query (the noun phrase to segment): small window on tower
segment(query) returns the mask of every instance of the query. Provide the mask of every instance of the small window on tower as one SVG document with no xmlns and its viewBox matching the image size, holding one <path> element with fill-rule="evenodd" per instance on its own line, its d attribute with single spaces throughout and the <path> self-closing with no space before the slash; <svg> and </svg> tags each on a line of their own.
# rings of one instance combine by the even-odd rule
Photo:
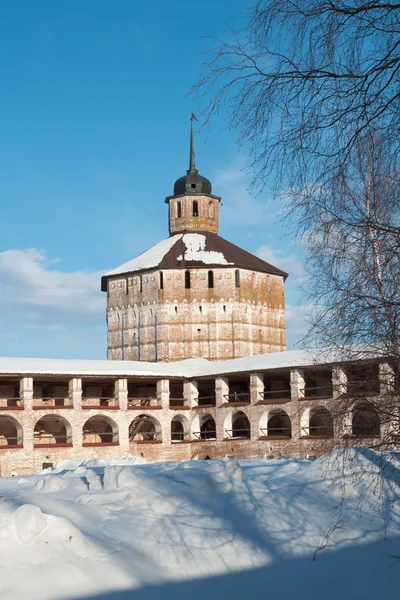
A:
<svg viewBox="0 0 400 600">
<path fill-rule="evenodd" d="M 214 201 L 210 201 L 209 204 L 209 217 L 210 219 L 214 219 Z"/>
<path fill-rule="evenodd" d="M 177 218 L 181 218 L 182 216 L 182 206 L 181 201 L 177 201 Z"/>
<path fill-rule="evenodd" d="M 235 270 L 235 286 L 236 288 L 240 288 L 240 272 L 237 268 L 237 270 Z"/>
<path fill-rule="evenodd" d="M 163 273 L 164 272 L 160 272 L 160 289 L 164 289 Z"/>
<path fill-rule="evenodd" d="M 191 188 L 196 188 L 196 184 L 191 184 Z"/>
<path fill-rule="evenodd" d="M 142 292 L 143 290 L 143 281 L 142 276 L 140 276 L 139 281 L 139 291 Z"/>
<path fill-rule="evenodd" d="M 190 278 L 190 271 L 186 271 L 185 274 L 185 287 L 186 289 L 190 289 L 191 285 Z"/>
<path fill-rule="evenodd" d="M 193 217 L 198 217 L 198 203 L 197 201 L 193 201 Z"/>
<path fill-rule="evenodd" d="M 214 288 L 214 278 L 213 271 L 209 270 L 211 271 L 208 271 L 208 288 Z"/>
</svg>

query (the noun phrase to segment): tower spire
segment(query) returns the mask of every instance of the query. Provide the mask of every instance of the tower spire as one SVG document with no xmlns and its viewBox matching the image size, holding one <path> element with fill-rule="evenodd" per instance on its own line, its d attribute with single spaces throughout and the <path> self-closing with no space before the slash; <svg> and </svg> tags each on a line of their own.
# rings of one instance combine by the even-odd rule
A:
<svg viewBox="0 0 400 600">
<path fill-rule="evenodd" d="M 197 120 L 197 119 L 193 112 L 192 112 L 190 120 L 191 125 L 190 134 L 190 159 L 189 170 L 190 172 L 194 172 L 196 171 L 195 160 L 194 141 L 193 124 L 193 120 Z"/>
</svg>

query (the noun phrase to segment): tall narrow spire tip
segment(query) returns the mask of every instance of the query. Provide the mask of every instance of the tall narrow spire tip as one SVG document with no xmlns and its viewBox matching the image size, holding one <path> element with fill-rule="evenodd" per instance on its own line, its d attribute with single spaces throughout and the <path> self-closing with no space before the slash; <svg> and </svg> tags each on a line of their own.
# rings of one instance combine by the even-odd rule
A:
<svg viewBox="0 0 400 600">
<path fill-rule="evenodd" d="M 190 120 L 191 125 L 190 136 L 190 159 L 189 170 L 192 172 L 196 170 L 195 161 L 194 141 L 193 124 L 193 120 L 197 120 L 197 119 L 193 112 L 192 112 Z"/>
</svg>

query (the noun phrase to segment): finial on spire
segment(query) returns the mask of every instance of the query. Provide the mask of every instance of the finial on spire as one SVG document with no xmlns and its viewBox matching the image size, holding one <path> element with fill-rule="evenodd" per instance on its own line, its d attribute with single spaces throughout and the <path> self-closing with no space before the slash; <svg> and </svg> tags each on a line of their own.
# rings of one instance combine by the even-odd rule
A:
<svg viewBox="0 0 400 600">
<path fill-rule="evenodd" d="M 194 113 L 192 112 L 190 120 L 191 124 L 190 139 L 190 160 L 189 171 L 192 172 L 196 171 L 195 162 L 194 142 L 193 125 L 193 120 L 198 120 Z"/>
</svg>

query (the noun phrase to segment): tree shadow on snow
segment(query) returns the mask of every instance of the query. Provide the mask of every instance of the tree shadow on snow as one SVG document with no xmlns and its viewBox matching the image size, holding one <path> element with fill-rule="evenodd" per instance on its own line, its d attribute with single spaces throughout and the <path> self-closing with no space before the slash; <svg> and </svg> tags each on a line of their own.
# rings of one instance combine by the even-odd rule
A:
<svg viewBox="0 0 400 600">
<path fill-rule="evenodd" d="M 390 540 L 348 547 L 338 551 L 323 551 L 315 561 L 304 557 L 299 558 L 279 559 L 270 566 L 216 576 L 146 586 L 139 588 L 120 591 L 112 591 L 101 595 L 87 596 L 79 596 L 88 600 L 175 600 L 186 596 L 192 600 L 219 600 L 227 598 L 231 600 L 242 600 L 251 594 L 259 598 L 278 597 L 282 599 L 311 600 L 323 598 L 325 600 L 398 600 L 399 596 L 398 586 L 400 571 L 400 565 L 391 558 L 399 548 L 400 536 Z"/>
</svg>

